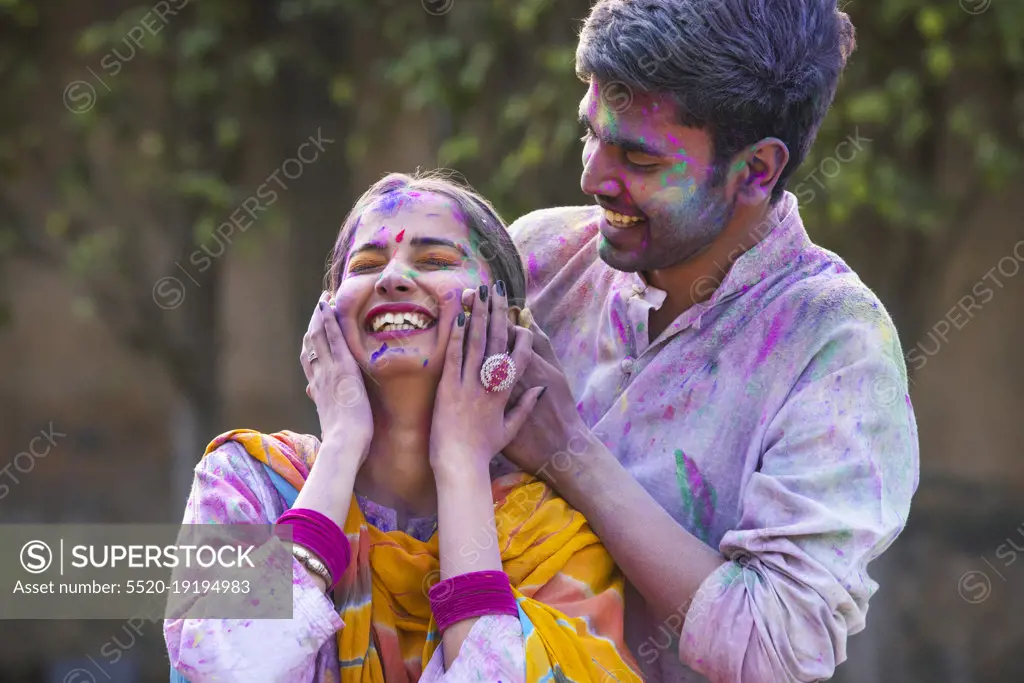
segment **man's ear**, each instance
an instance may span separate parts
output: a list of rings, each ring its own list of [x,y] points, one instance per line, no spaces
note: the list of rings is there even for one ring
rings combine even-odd
[[[760,204],[768,200],[789,160],[789,152],[785,144],[777,138],[765,138],[739,153],[731,165],[732,173],[728,181],[730,193],[734,195],[738,202],[753,205]]]

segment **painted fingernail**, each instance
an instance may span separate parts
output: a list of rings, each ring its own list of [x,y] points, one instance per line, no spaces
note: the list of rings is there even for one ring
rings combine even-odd
[[[479,295],[482,302],[486,302],[488,295],[488,289],[486,285],[481,285],[479,288]]]
[[[539,401],[546,391],[548,387],[546,385],[538,395],[538,399],[537,400]]]
[[[465,325],[466,319],[466,315],[464,312],[460,312],[458,316],[457,317],[457,323],[459,327],[463,327]]]
[[[322,299],[319,303],[319,307],[321,311],[324,310],[326,304],[325,303]]]
[[[504,297],[505,295],[505,283],[501,280],[497,280],[495,287],[498,295]]]

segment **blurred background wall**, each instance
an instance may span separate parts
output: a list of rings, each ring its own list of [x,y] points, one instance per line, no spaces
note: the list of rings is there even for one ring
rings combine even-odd
[[[0,19],[0,459],[9,489],[0,500],[0,522],[164,522],[180,520],[191,470],[209,439],[228,428],[318,430],[297,359],[303,332],[321,287],[326,256],[348,207],[371,182],[387,171],[444,166],[458,169],[511,220],[534,208],[582,202],[576,106],[585,89],[572,73],[576,33],[590,6],[586,0],[387,0],[169,0],[165,2],[1,0]],[[1019,191],[1024,143],[1024,4],[1016,0],[855,0],[844,5],[858,28],[858,46],[814,150],[790,183],[812,236],[844,257],[879,294],[896,321],[907,356],[921,440],[922,478],[906,531],[870,571],[882,586],[871,602],[867,631],[852,638],[836,681],[971,683],[1024,680],[1024,458],[1024,366],[1019,351],[1024,331],[1024,231]],[[117,621],[69,622],[0,622],[0,681],[166,681],[166,659],[158,623],[133,631]],[[41,431],[54,435],[46,455],[13,461]]]

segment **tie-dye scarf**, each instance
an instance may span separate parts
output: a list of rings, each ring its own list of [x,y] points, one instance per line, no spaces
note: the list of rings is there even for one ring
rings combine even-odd
[[[623,637],[623,576],[584,518],[539,479],[521,472],[504,476],[492,482],[497,530],[503,564],[516,596],[525,642],[527,681],[638,682],[637,667],[625,647]],[[425,543],[399,531],[385,533],[368,525],[354,497],[345,527],[352,551],[352,561],[334,592],[344,626],[337,634],[342,682],[392,683],[417,681],[441,640],[430,610],[427,590],[439,577],[437,533]],[[265,465],[290,502],[308,476],[320,444],[316,437],[284,431],[269,435],[249,430],[237,430],[221,435],[206,448],[208,454],[230,439],[242,445],[249,455]]]

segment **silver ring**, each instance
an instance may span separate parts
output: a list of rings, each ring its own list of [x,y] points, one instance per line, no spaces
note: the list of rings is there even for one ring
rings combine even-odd
[[[316,360],[317,360],[318,356],[315,350],[310,350],[308,354],[307,355],[308,361],[311,363]]]

